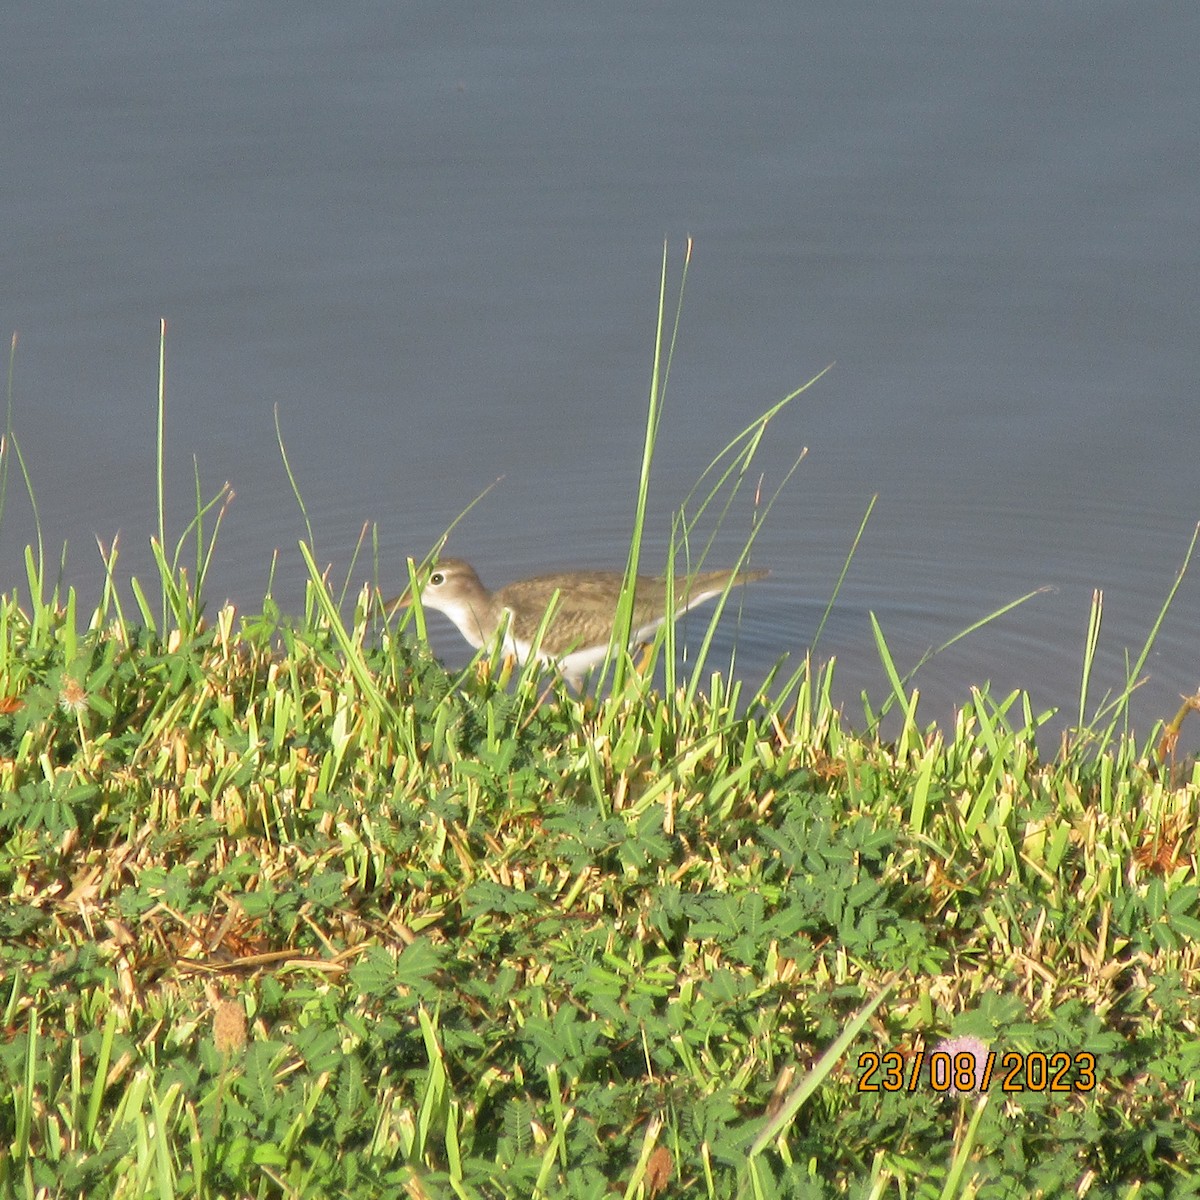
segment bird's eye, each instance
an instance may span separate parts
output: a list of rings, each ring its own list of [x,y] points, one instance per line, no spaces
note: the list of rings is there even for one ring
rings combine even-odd
[[[445,575],[439,571],[431,574],[429,582],[431,586],[441,586],[445,581]]]

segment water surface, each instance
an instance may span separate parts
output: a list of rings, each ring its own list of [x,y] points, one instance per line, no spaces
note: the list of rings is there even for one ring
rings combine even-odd
[[[522,6],[473,16],[452,5],[364,3],[344,10],[302,1],[277,12],[226,4],[19,9],[6,18],[2,55],[4,329],[18,331],[13,420],[33,476],[47,543],[70,542],[66,580],[98,596],[95,540],[121,531],[127,569],[149,574],[158,318],[167,317],[171,527],[180,532],[191,508],[193,455],[209,490],[228,479],[236,490],[211,578],[212,597],[257,606],[277,547],[276,596],[298,609],[305,575],[295,544],[306,532],[274,442],[275,406],[315,530],[318,557],[346,573],[363,522],[377,523],[382,577],[396,579],[486,484],[504,478],[455,533],[451,548],[494,584],[548,567],[622,563],[639,466],[663,240],[677,272],[686,236],[696,239],[656,469],[650,553],[663,553],[674,507],[711,457],[755,415],[833,362],[835,368],[772,425],[757,463],[769,492],[806,445],[810,453],[764,525],[754,557],[773,577],[745,594],[738,670],[759,678],[779,654],[805,652],[871,496],[879,498],[818,654],[837,654],[844,699],[884,688],[867,616],[876,612],[902,667],[1011,598],[1045,587],[1037,599],[928,664],[919,678],[929,717],[947,717],[974,684],[1029,688],[1038,704],[1074,709],[1091,594],[1105,592],[1099,689],[1115,684],[1151,627],[1200,517],[1197,487],[1200,239],[1200,136],[1194,119],[1200,9],[1107,3],[841,4]],[[1187,578],[1161,635],[1135,710],[1146,726],[1200,683],[1200,583]],[[0,583],[22,588],[29,505],[11,485],[0,538]],[[737,504],[712,561],[731,560],[755,515]],[[453,657],[457,635],[436,626],[437,647]]]

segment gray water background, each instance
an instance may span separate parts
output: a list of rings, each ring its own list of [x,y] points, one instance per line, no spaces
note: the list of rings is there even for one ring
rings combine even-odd
[[[275,406],[324,562],[345,573],[363,522],[376,522],[385,587],[491,480],[504,479],[457,529],[449,546],[493,584],[555,566],[623,564],[640,461],[663,242],[676,284],[687,236],[695,241],[655,474],[647,566],[660,566],[671,516],[711,457],[756,415],[834,361],[834,368],[773,423],[755,465],[770,493],[804,446],[810,452],[762,527],[753,558],[773,575],[747,592],[737,637],[738,672],[753,683],[780,654],[806,651],[872,495],[879,499],[816,655],[838,655],[838,692],[853,716],[860,688],[886,693],[867,614],[876,613],[901,668],[999,605],[1037,587],[1049,590],[922,668],[923,716],[946,720],[975,684],[1029,688],[1036,706],[1075,710],[1090,597],[1105,593],[1096,696],[1124,679],[1124,656],[1147,636],[1199,520],[1200,5],[1098,2],[633,4],[302,3],[27,5],[6,9],[0,41],[0,329],[18,332],[13,423],[31,471],[51,558],[68,541],[67,580],[94,604],[101,572],[94,541],[122,533],[122,570],[150,577],[159,317],[167,318],[169,528],[179,535],[193,508],[192,456],[210,493],[225,479],[236,489],[210,579],[210,598],[257,610],[278,548],[274,595],[293,612],[302,604],[304,571],[295,543],[306,533],[274,440]],[[1182,585],[1134,706],[1144,728],[1200,683],[1200,565]],[[34,528],[18,477],[11,476],[0,540],[0,588],[25,590],[23,552]],[[749,496],[735,506],[709,564],[731,560],[755,519]],[[453,663],[465,658],[457,634],[435,620],[435,647]]]

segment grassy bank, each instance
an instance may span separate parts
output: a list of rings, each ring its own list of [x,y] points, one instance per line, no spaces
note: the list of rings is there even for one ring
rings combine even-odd
[[[694,696],[645,694],[632,671],[622,691],[594,701],[561,694],[539,705],[536,680],[502,686],[485,660],[455,680],[408,641],[372,640],[368,605],[347,630],[315,603],[306,623],[287,629],[225,613],[187,638],[105,626],[75,636],[69,606],[30,616],[9,600],[0,609],[0,764],[4,1038],[0,1046],[0,1196],[443,1196],[762,1195],[1180,1195],[1196,1189],[1200,902],[1194,857],[1200,773],[1169,782],[1161,765],[1123,740],[1101,754],[1040,761],[1025,700],[974,695],[946,734],[911,721],[893,744],[854,734],[828,702],[829,671],[802,682],[790,707],[739,704],[716,674]],[[998,1053],[987,1099],[940,1090],[915,1057],[949,1036],[976,1036]],[[806,1076],[859,1010],[891,988],[839,1059]]]

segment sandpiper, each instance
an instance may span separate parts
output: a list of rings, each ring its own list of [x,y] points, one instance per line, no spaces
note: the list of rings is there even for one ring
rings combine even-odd
[[[580,570],[552,573],[510,583],[491,593],[468,562],[457,559],[442,559],[427,569],[418,580],[422,606],[448,616],[471,647],[481,649],[504,627],[504,650],[522,664],[529,657],[533,642],[556,592],[559,598],[554,614],[543,635],[537,657],[555,665],[569,683],[578,686],[589,671],[604,660],[611,639],[624,575],[618,571]],[[673,609],[675,617],[731,588],[764,578],[770,572],[758,569],[742,571],[720,570],[675,579],[676,602]],[[666,616],[666,580],[638,575],[633,606],[632,641],[649,641]],[[412,602],[409,592],[386,603],[387,608]]]

